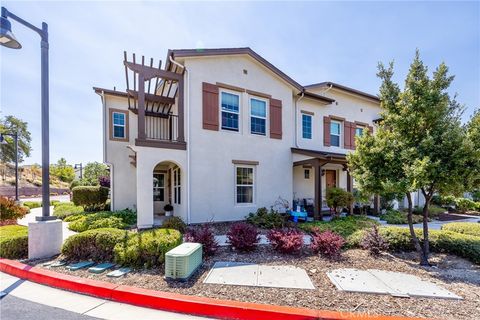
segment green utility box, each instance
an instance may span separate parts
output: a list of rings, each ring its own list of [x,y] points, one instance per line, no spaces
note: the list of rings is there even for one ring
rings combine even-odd
[[[191,243],[187,242],[182,244],[167,252],[165,256],[165,277],[171,279],[186,280],[201,266],[202,262],[202,245],[199,243]]]

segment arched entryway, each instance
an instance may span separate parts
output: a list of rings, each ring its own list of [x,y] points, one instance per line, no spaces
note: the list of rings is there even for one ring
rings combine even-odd
[[[153,170],[153,202],[154,224],[159,225],[165,220],[168,215],[175,215],[176,208],[182,203],[181,194],[181,178],[182,174],[181,169],[177,164],[171,161],[162,161],[155,166]],[[171,212],[167,212],[164,207],[168,205],[171,205],[173,209]]]

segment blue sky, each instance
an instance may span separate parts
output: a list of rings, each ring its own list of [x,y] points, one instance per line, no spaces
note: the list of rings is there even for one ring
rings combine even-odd
[[[377,93],[380,82],[376,77],[377,62],[395,60],[397,81],[403,82],[416,47],[420,49],[423,60],[432,70],[444,60],[456,78],[450,90],[458,93],[458,101],[466,106],[465,121],[480,104],[480,2],[236,2],[182,3],[164,2],[32,2],[2,1],[2,5],[35,25],[41,25],[42,20],[49,24],[50,38],[50,105],[51,163],[64,156],[70,163],[102,161],[101,100],[93,91],[92,86],[125,90],[124,70],[122,64],[123,50],[164,60],[168,48],[250,47],[301,84],[307,84],[324,81],[333,81],[371,93]],[[28,122],[33,138],[33,154],[25,163],[41,163],[40,118],[40,52],[38,35],[12,21],[14,33],[23,45],[22,50],[0,49],[0,116],[12,114]]]

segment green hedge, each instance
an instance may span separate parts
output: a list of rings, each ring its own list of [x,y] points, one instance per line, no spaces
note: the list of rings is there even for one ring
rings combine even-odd
[[[135,233],[130,233],[126,242],[121,242],[116,245],[114,249],[116,262],[123,265],[128,265],[134,267],[151,267],[163,263],[165,258],[165,253],[182,243],[182,236],[179,231],[171,229],[156,229]]]
[[[6,226],[0,226],[0,257],[5,258],[13,259],[17,259],[26,258],[28,254],[28,228],[24,226],[14,225],[10,225]]]
[[[430,247],[433,252],[442,252],[454,254],[470,260],[475,263],[480,264],[480,237],[443,230],[429,230]],[[413,251],[414,247],[411,240],[410,232],[408,228],[394,227],[380,227],[380,234],[385,238],[389,245],[389,250],[397,252],[406,251]],[[365,234],[365,230],[359,230],[347,238],[347,247],[360,247],[361,242]],[[423,233],[421,229],[414,229],[420,241],[423,241]]]
[[[173,217],[168,217],[162,224],[162,228],[170,229],[174,229],[177,230],[183,234],[186,231],[187,227],[185,223],[180,217],[176,217],[172,216]]]
[[[69,216],[80,213],[84,212],[84,211],[83,207],[79,206],[75,206],[73,203],[69,202],[68,203],[64,203],[54,206],[54,215],[58,218],[63,220]]]
[[[398,211],[396,210],[388,210],[386,214],[382,214],[379,218],[384,221],[385,221],[389,224],[408,224],[407,213]],[[419,223],[423,221],[423,217],[418,215],[412,214],[412,217],[413,223]]]
[[[102,229],[90,230],[69,237],[64,243],[62,247],[62,253],[68,260],[79,260],[90,259],[96,261],[113,261],[114,257],[114,246],[128,238],[128,231],[110,228],[104,228]]]
[[[136,225],[136,213],[133,211],[127,209],[125,210],[110,212],[104,211],[106,212],[86,213],[80,214],[69,217],[66,221],[71,221],[68,228],[73,231],[80,232],[101,228],[111,228],[124,229],[132,225]]]
[[[362,216],[346,216],[348,217],[337,218],[331,221],[326,221],[310,222],[299,224],[300,228],[307,232],[311,232],[313,228],[317,227],[322,231],[330,230],[331,231],[341,235],[344,238],[349,236],[358,230],[360,230],[372,227],[375,224],[379,224],[375,220]]]
[[[452,222],[454,223],[449,223],[445,224],[442,226],[442,230],[455,232],[468,235],[476,236],[480,236],[480,223],[468,222]]]
[[[107,201],[108,200],[109,188],[98,186],[77,186],[72,189],[72,200],[76,206],[83,206],[86,211],[92,211],[104,208]]]
[[[42,207],[42,202],[40,201],[25,201],[24,203],[23,201],[23,205],[31,209]],[[51,200],[49,204],[55,207],[58,203],[62,203],[58,200]]]

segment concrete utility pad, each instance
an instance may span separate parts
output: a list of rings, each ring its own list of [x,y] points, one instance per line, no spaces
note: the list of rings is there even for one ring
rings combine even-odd
[[[415,276],[403,273],[394,272],[372,269],[367,270],[347,269],[337,269],[326,273],[327,275],[337,288],[342,291],[381,294],[389,294],[393,296],[406,297],[420,297],[435,298],[458,299],[462,298],[445,289],[439,287],[431,282],[425,281]]]
[[[246,286],[271,287],[305,289],[315,289],[305,270],[296,267],[288,266],[261,266],[257,264],[234,262],[216,262],[204,281],[204,283],[217,284],[222,284]]]

